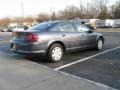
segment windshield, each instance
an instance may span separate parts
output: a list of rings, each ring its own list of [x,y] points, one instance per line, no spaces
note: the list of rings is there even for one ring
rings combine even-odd
[[[54,24],[55,23],[45,22],[43,23],[41,23],[30,28],[30,30],[47,30],[53,26]]]

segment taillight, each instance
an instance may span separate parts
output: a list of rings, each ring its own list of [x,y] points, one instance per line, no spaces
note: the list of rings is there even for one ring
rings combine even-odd
[[[32,33],[28,33],[25,38],[25,41],[28,42],[33,43],[38,42],[39,36],[36,34]]]

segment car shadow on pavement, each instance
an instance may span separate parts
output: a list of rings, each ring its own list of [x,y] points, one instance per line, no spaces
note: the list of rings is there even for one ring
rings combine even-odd
[[[88,54],[92,52],[93,53],[97,52],[95,51],[97,50],[86,49],[88,50],[83,50],[73,51],[65,53],[65,54],[62,60],[58,62],[55,63],[61,63],[65,64],[67,62],[68,63],[73,61],[76,60],[81,59],[79,58],[84,56],[84,53],[86,57],[86,55],[90,55]],[[41,64],[55,64],[46,58],[48,57],[46,56],[40,56],[36,55],[38,56],[32,56],[24,57],[24,58],[33,62],[35,62]]]

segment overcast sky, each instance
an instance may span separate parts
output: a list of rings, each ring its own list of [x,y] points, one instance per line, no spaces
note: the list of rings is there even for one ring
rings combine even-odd
[[[4,0],[0,0],[0,18],[6,17],[8,16],[12,17],[17,16],[21,16],[22,13],[21,8],[21,3],[23,3],[24,9],[24,14],[25,16],[32,15],[36,15],[40,13],[41,12],[50,12],[51,8],[55,10],[56,11],[64,9],[66,6],[70,5],[79,6],[80,0]],[[91,1],[89,0],[81,0],[81,1],[85,3],[86,2]],[[112,3],[109,4],[111,4],[115,1],[117,0],[108,0]]]

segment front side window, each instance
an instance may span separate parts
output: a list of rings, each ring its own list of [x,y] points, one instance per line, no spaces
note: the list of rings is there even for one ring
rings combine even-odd
[[[88,29],[86,26],[76,23],[75,24],[75,25],[79,32],[85,32],[89,31],[89,27]]]
[[[64,24],[59,27],[59,30],[63,32],[76,32],[76,30],[72,24],[68,23],[69,24]]]

